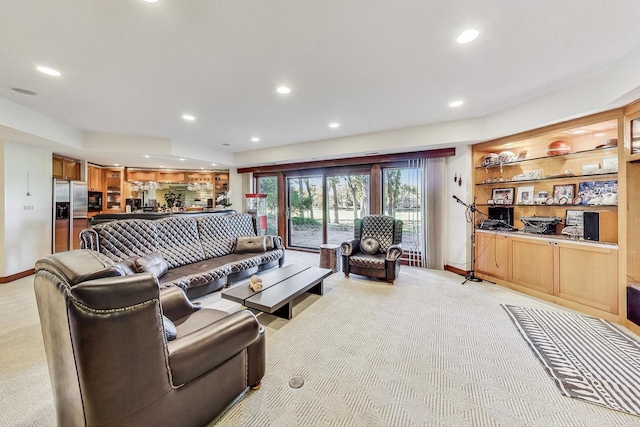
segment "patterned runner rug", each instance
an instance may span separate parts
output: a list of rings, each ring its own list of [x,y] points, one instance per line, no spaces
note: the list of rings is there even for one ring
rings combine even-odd
[[[503,308],[507,311],[518,330],[561,391],[566,396],[576,398],[635,415],[640,417],[640,343],[621,332],[611,323],[602,319],[560,312],[546,311],[502,304]]]

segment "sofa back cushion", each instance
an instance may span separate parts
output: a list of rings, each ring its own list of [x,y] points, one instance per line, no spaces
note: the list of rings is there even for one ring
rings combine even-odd
[[[169,268],[173,268],[201,261],[205,259],[205,255],[200,242],[197,223],[196,219],[192,217],[174,216],[156,220],[158,249],[168,264]]]
[[[234,241],[230,237],[228,215],[205,215],[197,217],[198,230],[202,247],[206,258],[208,259],[228,255],[232,252]]]
[[[229,233],[232,240],[234,243],[238,236],[254,236],[256,235],[252,216],[250,214],[242,213],[238,213],[227,216],[229,223]]]
[[[112,259],[119,261],[135,256],[143,256],[158,251],[156,221],[150,220],[131,219],[121,220],[108,222],[95,225],[93,229],[98,235],[100,252]]]

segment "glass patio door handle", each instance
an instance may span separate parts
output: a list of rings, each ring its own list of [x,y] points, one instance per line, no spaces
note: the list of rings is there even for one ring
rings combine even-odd
[[[290,210],[288,207],[285,212],[285,215],[288,220],[290,217]]]

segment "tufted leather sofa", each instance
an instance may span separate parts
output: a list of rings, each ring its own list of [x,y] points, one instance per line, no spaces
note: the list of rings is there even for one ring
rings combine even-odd
[[[195,297],[218,290],[234,281],[240,280],[265,269],[283,266],[284,260],[284,248],[279,236],[271,236],[274,248],[259,252],[237,253],[233,250],[238,236],[256,236],[254,221],[251,215],[242,212],[228,215],[206,215],[194,217],[173,216],[156,220],[134,219],[126,219],[97,224],[91,228],[83,230],[80,235],[83,248],[97,251],[117,262],[154,253],[160,253],[168,263],[169,271],[159,278],[161,288],[175,286],[182,288],[189,297]]]
[[[403,222],[387,215],[370,215],[355,220],[354,229],[354,239],[341,244],[342,269],[346,277],[351,273],[384,279],[392,284],[398,276],[400,269],[400,261],[402,253],[402,232]]]
[[[249,387],[258,388],[265,371],[265,331],[251,312],[244,310],[231,314],[218,310],[202,308],[190,302],[181,289],[174,287],[159,289],[157,278],[150,273],[124,275],[119,266],[105,256],[90,250],[76,250],[48,256],[37,261],[34,287],[56,410],[57,426],[202,426],[212,420]]]

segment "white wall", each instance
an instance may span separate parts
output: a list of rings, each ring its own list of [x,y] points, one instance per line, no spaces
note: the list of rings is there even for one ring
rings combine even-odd
[[[52,219],[52,151],[14,142],[0,141],[0,173],[2,177],[2,185],[0,185],[1,220],[0,225],[0,243],[2,247],[0,259],[0,277],[6,277],[32,269],[38,259],[51,253]],[[27,190],[32,195],[27,197]],[[25,209],[25,206],[33,208]]]
[[[447,158],[446,169],[447,194],[446,249],[445,264],[466,271],[470,270],[471,252],[470,236],[471,226],[466,222],[465,207],[453,199],[454,195],[468,204],[473,202],[472,195],[471,175],[473,170],[471,146],[458,146],[456,150],[456,155]],[[462,177],[462,187],[454,182],[454,177]]]

